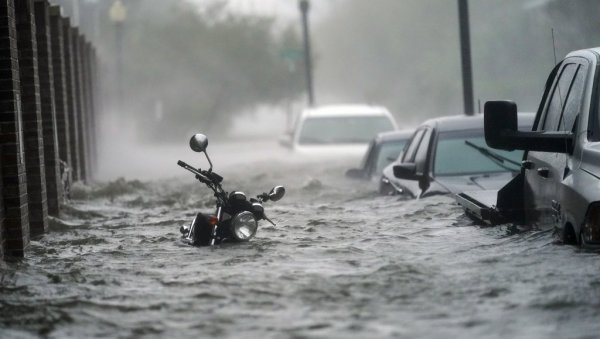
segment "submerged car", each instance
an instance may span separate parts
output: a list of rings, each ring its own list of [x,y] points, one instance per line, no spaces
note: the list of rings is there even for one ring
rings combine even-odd
[[[554,234],[565,243],[578,244],[584,247],[600,247],[600,115],[598,109],[600,98],[598,83],[600,71],[600,47],[570,52],[550,73],[537,113],[534,130],[527,132],[516,129],[521,117],[517,115],[517,104],[506,101],[493,101],[485,104],[486,142],[492,148],[526,150],[519,175],[499,190],[486,192],[466,192],[456,197],[470,216],[489,224],[512,223],[554,230]]]
[[[483,115],[473,116],[456,116],[430,119],[417,128],[398,160],[384,169],[379,188],[381,194],[401,194],[410,198],[419,198],[432,195],[454,193],[477,190],[496,189],[507,183],[519,172],[523,151],[495,151],[485,146]],[[521,113],[520,120],[522,129],[530,129],[533,123],[533,114]]]
[[[364,154],[371,139],[381,132],[392,131],[397,129],[395,121],[391,114],[386,108],[379,106],[355,105],[337,105],[306,109],[299,118],[294,131],[289,139],[281,141],[284,145],[292,149],[295,153],[311,155],[353,156],[358,158]]]
[[[377,135],[369,144],[367,151],[362,160],[360,167],[351,169],[346,172],[346,176],[354,179],[377,180],[380,178],[384,168],[397,159],[400,153],[403,149],[406,143],[411,137],[413,130],[404,130],[400,131],[386,132]]]

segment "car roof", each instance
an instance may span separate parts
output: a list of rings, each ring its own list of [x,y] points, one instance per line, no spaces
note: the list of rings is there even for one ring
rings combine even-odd
[[[302,114],[305,117],[324,117],[347,116],[382,116],[391,114],[384,106],[361,105],[357,104],[358,105],[331,105],[305,109]]]
[[[484,114],[478,114],[474,116],[458,115],[435,118],[428,120],[421,124],[421,126],[429,126],[435,128],[438,132],[466,130],[483,128],[483,122]],[[519,127],[524,128],[531,128],[533,125],[535,114],[533,113],[519,113],[518,116]]]
[[[594,55],[597,59],[599,54],[600,56],[600,47],[593,47],[595,48],[590,48],[577,50],[570,52],[565,58],[576,56],[592,59]]]
[[[375,142],[378,143],[393,141],[406,140],[410,139],[410,138],[414,132],[414,129],[404,129],[404,130],[384,132],[378,134],[375,138]]]

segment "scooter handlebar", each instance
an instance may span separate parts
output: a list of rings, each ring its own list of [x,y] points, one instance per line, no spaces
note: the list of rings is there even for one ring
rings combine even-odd
[[[201,172],[201,169],[199,168],[197,169],[184,162],[180,160],[177,163],[177,164],[185,169],[192,170],[190,171],[197,172]]]
[[[196,175],[196,178],[203,181],[208,181],[208,178],[203,174],[201,169],[199,168],[197,169],[180,160],[176,163],[180,166]]]

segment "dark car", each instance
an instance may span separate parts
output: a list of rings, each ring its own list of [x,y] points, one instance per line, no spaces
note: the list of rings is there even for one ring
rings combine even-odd
[[[354,179],[377,180],[380,178],[384,168],[391,163],[396,160],[414,131],[415,130],[404,130],[398,131],[380,133],[370,142],[366,153],[359,168],[354,168],[347,171],[346,176]]]
[[[527,152],[522,164],[521,173],[504,187],[489,194],[462,194],[459,201],[466,209],[468,214],[490,224],[510,222],[553,229],[556,235],[566,243],[595,247],[600,247],[600,115],[598,109],[600,94],[598,85],[600,81],[600,47],[572,52],[551,71],[538,109],[534,130],[527,132],[517,130],[517,106],[512,102],[502,101],[488,102],[485,106],[485,118],[486,140],[489,146],[500,149],[519,149]]]
[[[384,194],[401,194],[411,198],[418,198],[431,195],[454,193],[477,190],[496,189],[503,186],[519,172],[523,151],[495,151],[485,146],[483,115],[473,116],[455,116],[432,119],[425,122],[417,128],[398,160],[384,169],[380,184],[380,192]],[[530,129],[533,123],[534,114],[520,114],[521,127]]]

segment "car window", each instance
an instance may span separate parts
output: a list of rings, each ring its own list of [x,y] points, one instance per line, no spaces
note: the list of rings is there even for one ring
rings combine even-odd
[[[379,151],[375,167],[374,174],[378,175],[381,174],[384,168],[395,160],[398,156],[406,144],[406,140],[399,140],[397,141],[387,142],[382,144]]]
[[[422,174],[428,169],[426,168],[427,162],[427,156],[429,152],[430,142],[432,133],[432,129],[427,129],[423,137],[415,156],[416,170],[416,174]]]
[[[439,134],[435,154],[434,167],[433,171],[435,176],[466,175],[470,175],[491,173],[513,171],[519,171],[519,165],[522,159],[523,151],[505,151],[487,148],[485,141],[483,131],[479,130],[474,131],[446,132]],[[515,165],[505,161],[503,165],[487,157],[479,151],[472,147],[468,146],[465,141],[468,141],[491,152],[507,158],[516,163]]]
[[[580,65],[577,71],[566,101],[564,109],[558,128],[559,131],[572,131],[575,120],[579,113],[581,104],[583,99],[583,94],[587,72],[587,65]]]
[[[547,108],[543,123],[542,122],[540,130],[547,131],[556,131],[560,120],[565,102],[575,74],[579,64],[570,63],[565,65],[555,86]]]
[[[416,151],[418,146],[425,131],[424,129],[418,129],[414,134],[410,141],[409,145],[407,146],[403,156],[402,162],[413,162],[414,160]]]
[[[392,122],[386,116],[344,116],[342,117],[312,117],[305,120],[301,129],[299,137],[299,143],[309,145],[346,143],[367,143],[379,133],[394,130]]]
[[[364,156],[362,160],[359,168],[364,169],[362,170],[367,170],[367,166],[371,161],[372,163],[376,147],[376,142],[375,140],[371,140],[368,147],[367,151]]]

